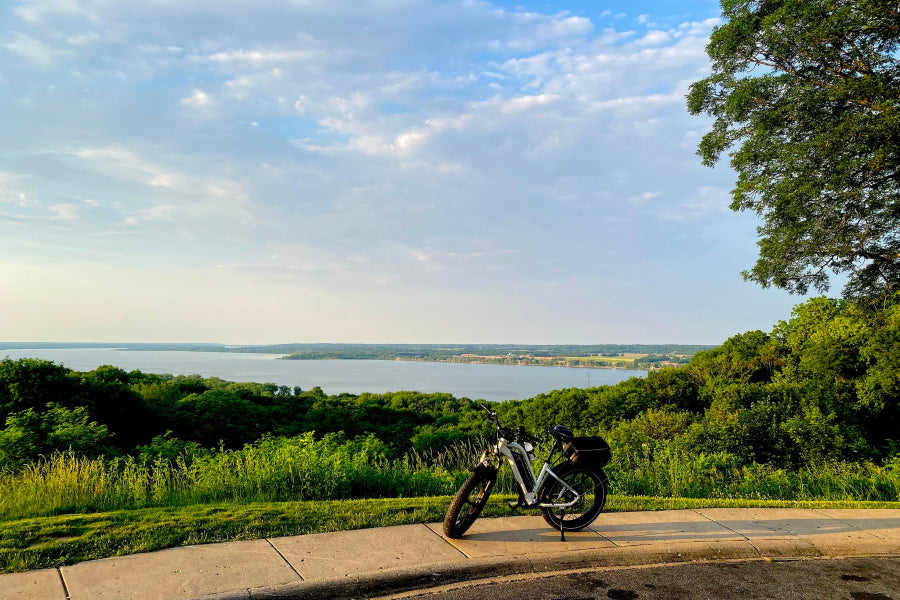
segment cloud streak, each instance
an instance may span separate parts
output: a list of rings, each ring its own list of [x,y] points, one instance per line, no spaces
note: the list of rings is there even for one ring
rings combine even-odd
[[[162,265],[252,278],[258,288],[289,286],[298,310],[322,311],[322,297],[339,304],[370,286],[382,291],[370,310],[390,315],[396,337],[367,341],[444,340],[478,328],[450,297],[503,304],[529,297],[529,311],[603,295],[634,304],[633,294],[668,275],[668,262],[705,274],[682,295],[695,304],[745,289],[737,274],[752,254],[752,223],[728,220],[725,195],[731,174],[701,168],[692,150],[702,126],[683,109],[687,85],[707,69],[704,47],[716,20],[699,14],[674,21],[670,15],[591,15],[579,10],[547,14],[538,7],[504,8],[487,2],[406,0],[402,2],[191,1],[25,0],[9,7],[0,22],[0,110],[10,117],[9,133],[0,142],[0,190],[6,251],[39,239],[40,249],[12,251],[24,263],[39,260],[65,268],[67,247],[88,264],[115,269]],[[609,320],[553,308],[540,326],[503,320],[522,341],[715,341],[729,330],[725,319],[701,325],[695,338],[673,339],[606,301]],[[455,315],[446,319],[404,321],[422,296]],[[354,340],[350,324],[329,320],[337,339]],[[781,312],[789,302],[772,299],[759,327]],[[644,299],[645,315],[672,309],[663,300]],[[270,320],[290,318],[277,310]]]

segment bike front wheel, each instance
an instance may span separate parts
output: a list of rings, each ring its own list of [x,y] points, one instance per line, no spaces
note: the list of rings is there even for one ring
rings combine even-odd
[[[607,494],[606,485],[606,478],[596,471],[574,466],[567,466],[555,471],[557,476],[580,495],[579,502],[565,509],[542,508],[542,513],[545,520],[553,529],[568,531],[578,531],[591,524],[604,508]],[[547,480],[539,494],[541,503],[552,504],[568,503],[575,498],[575,494],[566,488],[558,481],[552,477]]]
[[[452,500],[444,521],[443,530],[446,537],[451,538],[459,538],[466,532],[478,517],[486,504],[492,491],[498,471],[492,467],[482,465],[476,468],[473,473],[469,476]]]

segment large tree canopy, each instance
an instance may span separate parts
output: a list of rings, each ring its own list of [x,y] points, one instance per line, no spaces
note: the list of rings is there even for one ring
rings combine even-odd
[[[849,277],[844,296],[885,298],[900,287],[900,173],[900,5],[886,0],[721,0],[725,23],[714,30],[707,51],[713,63],[710,76],[691,85],[687,106],[692,114],[707,113],[715,118],[713,129],[702,138],[698,152],[706,165],[713,166],[724,152],[731,151],[731,164],[738,174],[731,207],[735,211],[752,210],[764,219],[759,231],[759,259],[744,278],[803,294],[810,288],[826,292],[831,274],[844,273]]]

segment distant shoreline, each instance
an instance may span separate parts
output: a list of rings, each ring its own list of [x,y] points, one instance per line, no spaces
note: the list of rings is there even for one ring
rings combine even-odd
[[[717,347],[712,345],[653,344],[546,345],[488,344],[357,344],[329,343],[258,345],[234,345],[199,343],[148,343],[0,342],[0,356],[4,350],[105,349],[125,351],[178,351],[247,354],[279,354],[281,360],[392,360],[416,362],[534,366],[598,369],[638,370],[647,371],[686,364],[695,353]]]
[[[558,389],[614,385],[626,379],[646,376],[647,371],[612,369],[531,368],[527,366],[457,364],[426,360],[362,360],[358,359],[280,360],[282,353],[254,353],[139,350],[122,350],[107,348],[52,348],[48,349],[0,349],[0,359],[15,362],[21,360],[48,361],[78,372],[87,373],[102,367],[112,367],[126,373],[137,371],[150,374],[221,379],[225,381],[259,383],[307,389],[319,386],[327,394],[344,394],[383,393],[406,390],[428,393],[449,393],[456,397],[498,401],[529,398]]]
[[[540,345],[506,344],[279,344],[253,346],[247,345],[197,344],[82,342],[0,342],[0,354],[5,350],[104,349],[126,351],[151,351],[208,352],[228,354],[277,354],[283,360],[395,360],[417,362],[474,364],[593,369],[617,369],[647,371],[686,364],[694,354],[717,347],[710,345],[667,344],[562,344]]]
[[[530,361],[517,357],[506,359],[498,359],[492,360],[486,357],[478,359],[458,358],[419,358],[397,357],[392,358],[376,357],[369,358],[353,357],[317,357],[289,355],[284,355],[277,360],[386,360],[390,361],[436,363],[475,364],[510,366],[532,366],[556,368],[614,369],[621,370],[641,370],[646,371],[651,370],[655,367],[648,365],[635,365],[630,361],[613,364],[598,361],[592,363],[567,360],[563,357],[559,357],[559,361],[534,360]],[[675,366],[675,363],[669,363],[662,366]]]

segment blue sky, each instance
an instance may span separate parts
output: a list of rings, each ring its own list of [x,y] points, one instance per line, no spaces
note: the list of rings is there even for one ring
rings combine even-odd
[[[742,282],[739,272],[754,263],[756,217],[728,211],[733,171],[701,167],[694,148],[710,121],[686,114],[684,97],[690,83],[707,73],[706,40],[718,20],[718,4],[704,1],[504,2],[413,0],[260,0],[256,2],[164,0],[19,0],[0,8],[0,337],[9,341],[206,341],[238,344],[292,342],[717,343],[745,329],[768,329],[802,299]]]

